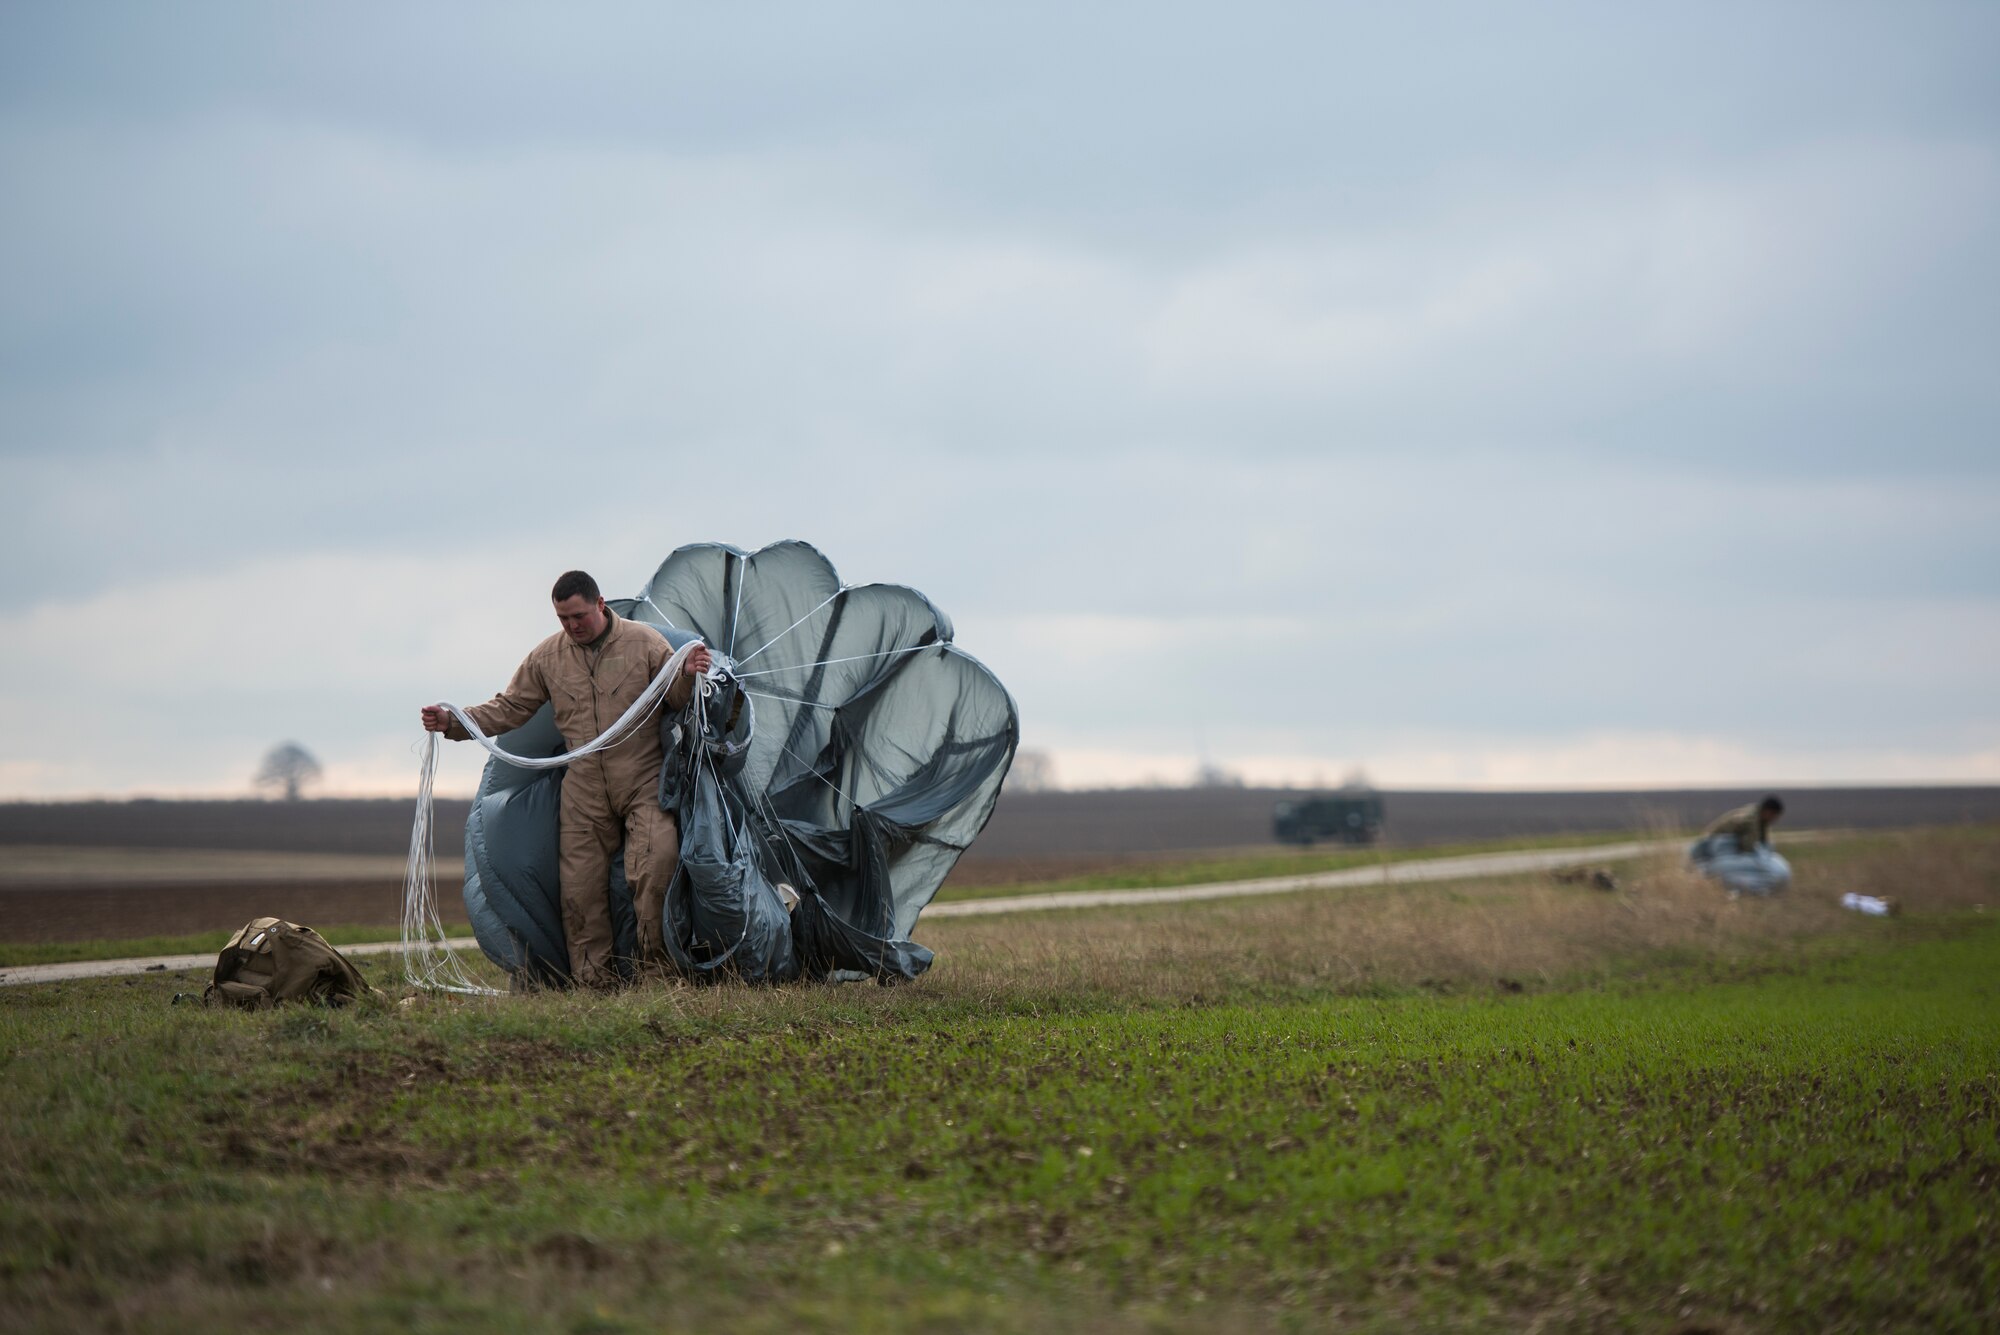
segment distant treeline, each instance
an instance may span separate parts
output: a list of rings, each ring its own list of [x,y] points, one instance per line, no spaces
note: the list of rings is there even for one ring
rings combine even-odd
[[[297,801],[136,799],[125,801],[0,804],[0,843],[384,854],[408,851],[414,810],[414,799],[326,799]],[[469,801],[440,798],[435,802],[434,825],[440,855],[461,849]]]
[[[47,844],[400,854],[407,849],[413,810],[411,799],[272,801],[141,801],[0,804],[0,844]],[[1271,842],[1272,806],[1297,790],[1194,788],[1005,794],[969,858],[1011,858],[1139,853],[1249,846]],[[1389,842],[1404,848],[1554,834],[1691,829],[1765,789],[1607,792],[1387,792],[1385,800]],[[2000,786],[1880,788],[1784,788],[1787,828],[1885,828],[2000,821]],[[436,837],[441,857],[451,859],[460,850],[469,802],[440,799],[435,806]]]

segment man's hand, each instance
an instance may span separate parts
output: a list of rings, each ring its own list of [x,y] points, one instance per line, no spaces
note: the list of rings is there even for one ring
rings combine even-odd
[[[421,713],[424,729],[428,732],[444,733],[452,721],[451,712],[440,704],[422,707]]]
[[[691,677],[699,676],[707,671],[711,665],[711,655],[706,645],[697,645],[690,654],[685,666],[685,674]]]

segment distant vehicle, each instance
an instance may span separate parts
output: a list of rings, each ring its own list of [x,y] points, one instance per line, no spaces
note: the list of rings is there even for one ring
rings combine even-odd
[[[1382,835],[1384,819],[1383,797],[1377,792],[1344,790],[1335,794],[1316,794],[1300,799],[1280,801],[1274,809],[1273,830],[1277,841],[1308,846],[1321,841],[1359,845],[1376,843]]]

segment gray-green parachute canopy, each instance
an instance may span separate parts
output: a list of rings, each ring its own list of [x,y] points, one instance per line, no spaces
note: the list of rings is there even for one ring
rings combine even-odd
[[[697,636],[710,647],[717,667],[685,711],[664,711],[658,722],[666,750],[659,800],[681,823],[681,863],[665,897],[664,938],[673,964],[689,977],[781,981],[797,978],[912,978],[929,966],[932,953],[910,939],[917,918],[992,811],[1019,738],[1014,700],[986,667],[953,644],[951,621],[920,592],[893,584],[844,587],[827,558],[805,542],[785,541],[750,554],[723,544],[693,544],[674,551],[636,599],[611,601],[615,612],[658,629],[677,647]],[[486,767],[467,823],[464,901],[480,946],[493,962],[526,981],[561,984],[568,973],[557,877],[557,823],[562,770],[528,770],[494,758]],[[560,755],[565,746],[546,705],[528,724],[497,739],[505,750],[528,758]],[[636,950],[636,918],[621,856],[613,866],[611,899],[618,953],[628,968]],[[780,884],[800,896],[789,912]]]

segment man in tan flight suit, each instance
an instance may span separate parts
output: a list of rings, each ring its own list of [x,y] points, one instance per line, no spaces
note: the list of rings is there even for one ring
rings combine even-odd
[[[641,962],[664,964],[662,912],[666,888],[679,864],[677,819],[658,805],[658,786],[664,755],[658,726],[644,723],[617,744],[571,763],[563,780],[560,804],[559,885],[572,980],[582,987],[609,988],[618,985],[609,899],[610,862],[623,840],[626,873],[634,894]],[[555,722],[570,751],[592,742],[636,701],[674,652],[664,637],[650,627],[618,617],[604,602],[596,582],[585,572],[571,570],[556,582],[551,596],[562,630],[539,644],[518,667],[507,687],[490,701],[465,711],[491,737],[527,723],[544,702],[553,702]],[[680,709],[690,700],[694,679],[710,666],[708,649],[697,646],[666,695],[665,708]],[[422,710],[423,727],[457,741],[470,737],[447,709],[430,705]]]

